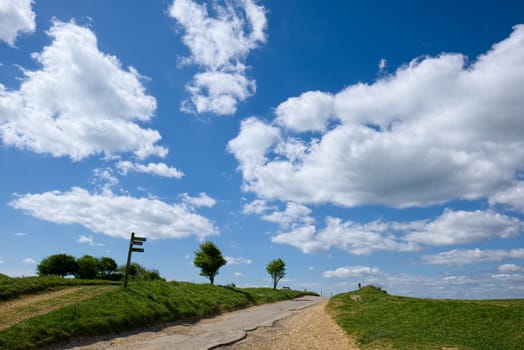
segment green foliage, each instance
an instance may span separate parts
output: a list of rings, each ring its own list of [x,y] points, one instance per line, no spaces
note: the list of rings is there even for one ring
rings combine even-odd
[[[109,257],[96,258],[89,255],[85,255],[77,260],[73,256],[65,254],[54,254],[42,260],[37,267],[38,274],[41,276],[50,276],[55,275],[63,277],[70,275],[74,275],[76,278],[85,279],[100,279],[117,280],[121,279],[121,275],[116,273],[117,265],[115,261]]]
[[[112,258],[108,257],[101,257],[98,262],[98,268],[99,276],[103,279],[112,279],[111,276],[117,272],[117,267],[118,269],[117,263]]]
[[[159,271],[155,270],[149,270],[137,263],[131,263],[129,267],[129,281],[145,281],[166,280],[161,277]],[[123,276],[125,272],[125,264],[119,268],[119,270]]]
[[[378,288],[368,286],[356,291],[337,295],[330,300],[327,308],[341,327],[349,334],[355,337],[363,349],[389,348],[387,349],[440,349],[444,348],[477,349],[521,349],[524,342],[524,300],[485,300],[479,301],[423,299],[393,296]]]
[[[39,276],[55,275],[59,276],[64,277],[68,275],[75,275],[78,269],[78,265],[74,257],[70,255],[66,254],[56,254],[48,257],[44,259],[38,264],[37,269]]]
[[[75,276],[81,279],[94,279],[97,277],[99,269],[99,260],[89,255],[85,255],[77,260],[77,270]]]
[[[218,275],[220,267],[226,264],[226,261],[223,257],[220,251],[212,242],[208,241],[201,244],[199,251],[195,252],[194,265],[201,269],[200,275],[209,278],[211,284],[213,285],[215,276]]]
[[[273,289],[276,289],[277,287],[278,282],[285,276],[285,271],[286,267],[284,262],[281,258],[270,261],[266,268],[267,271],[270,275],[273,281]]]
[[[178,282],[165,282],[161,281],[149,282],[131,282],[128,289],[119,287],[81,302],[76,303],[40,316],[33,317],[0,331],[0,350],[36,349],[70,340],[76,337],[95,336],[125,331],[184,319],[207,316],[259,304],[289,299],[304,295],[302,292],[287,290],[274,290],[266,288],[258,288],[238,289],[219,286]]]

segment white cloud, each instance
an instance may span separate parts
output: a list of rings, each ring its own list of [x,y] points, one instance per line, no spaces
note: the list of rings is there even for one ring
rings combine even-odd
[[[4,261],[0,255],[0,264],[4,264]]]
[[[500,265],[497,270],[501,273],[524,273],[524,266],[520,266],[515,264],[502,264],[504,265]]]
[[[459,266],[489,262],[494,262],[509,259],[524,259],[524,249],[502,250],[491,250],[472,249],[468,250],[453,250],[433,255],[425,255],[421,258],[423,263],[427,264],[440,265]]]
[[[187,194],[188,193],[184,193],[179,196],[181,197],[183,202],[193,207],[212,207],[216,204],[216,200],[210,197],[205,193],[201,193],[196,197],[192,197]]]
[[[242,123],[239,135],[229,143],[229,151],[237,158],[244,181],[243,189],[254,193],[261,198],[309,204],[329,203],[346,207],[375,204],[397,207],[426,206],[455,199],[475,199],[486,198],[511,186],[516,173],[524,163],[524,120],[521,112],[524,108],[524,94],[521,88],[524,82],[524,25],[515,26],[510,37],[496,44],[485,54],[468,64],[464,56],[457,54],[443,54],[437,57],[421,57],[370,84],[354,84],[335,94],[314,91],[289,99],[276,108],[276,117],[272,124],[253,117]],[[249,135],[265,135],[264,142]],[[309,131],[321,131],[320,135],[300,131]],[[331,97],[333,101],[332,116],[329,108]],[[295,152],[282,152],[291,148]]]
[[[247,264],[249,265],[253,262],[251,261],[253,260],[242,257],[231,257],[228,256],[224,257],[227,262],[228,265],[232,265]]]
[[[28,265],[32,265],[37,263],[36,262],[34,259],[30,258],[27,258],[23,260],[24,264]]]
[[[288,202],[284,211],[274,211],[273,213],[261,216],[263,220],[271,222],[276,223],[285,228],[289,227],[293,223],[302,225],[303,224],[310,224],[314,223],[314,219],[311,215],[311,209],[299,204],[292,202]]]
[[[276,123],[296,132],[303,132],[312,131],[325,132],[328,120],[333,116],[333,106],[334,96],[318,91],[305,92],[299,97],[293,97],[282,103],[277,107],[275,112],[277,116]]]
[[[500,204],[505,205],[517,212],[524,213],[524,181],[519,181],[514,186],[510,187],[503,191],[496,193],[488,199],[491,205]]]
[[[364,224],[351,221],[343,222],[340,218],[326,217],[326,227],[318,232],[315,226],[311,225],[298,226],[293,228],[290,232],[281,233],[273,237],[272,242],[277,243],[286,244],[297,247],[305,253],[312,253],[324,251],[329,251],[332,246],[356,255],[367,255],[377,250],[394,251],[413,251],[419,249],[419,246],[410,242],[403,242],[396,236],[397,232],[393,229],[393,225],[379,221],[374,221]]]
[[[15,233],[15,236],[18,237],[23,237],[28,236],[28,234],[24,232],[19,232]]]
[[[340,218],[327,217],[325,227],[319,231],[311,222],[295,222],[290,231],[277,234],[271,239],[275,243],[287,244],[298,248],[305,253],[328,251],[333,247],[358,255],[369,254],[377,250],[402,252],[407,251],[416,251],[428,246],[437,246],[462,244],[487,241],[493,238],[512,238],[524,231],[524,223],[516,218],[509,217],[492,211],[455,211],[447,209],[442,214],[433,220],[422,220],[405,222],[385,221],[377,220],[366,223],[360,223],[352,221],[343,222]]]
[[[128,161],[121,161],[116,164],[116,166],[119,172],[124,175],[127,175],[128,172],[132,171],[140,173],[150,174],[162,177],[173,178],[179,179],[183,177],[184,173],[174,167],[169,166],[164,163],[153,163],[151,162],[146,165],[141,164]]]
[[[507,238],[514,237],[524,231],[524,223],[517,219],[491,211],[454,211],[446,209],[443,214],[431,222],[426,223],[412,232],[405,235],[403,239],[407,241],[433,246],[461,244],[486,241],[494,237]]]
[[[185,63],[191,63],[199,66],[205,71],[195,75],[194,80],[186,86],[192,97],[183,104],[182,110],[186,112],[194,110],[199,113],[211,112],[220,115],[234,114],[238,103],[253,95],[256,89],[255,81],[246,77],[244,62],[250,51],[266,41],[266,29],[267,23],[264,6],[258,6],[254,0],[239,0],[225,1],[222,6],[217,0],[211,3],[211,14],[207,5],[190,0],[174,0],[168,14],[177,21],[184,30],[183,41],[190,51],[190,56],[181,61]]]
[[[155,199],[126,196],[119,196],[107,191],[100,194],[92,194],[83,188],[74,187],[68,192],[53,191],[40,194],[30,194],[20,195],[9,204],[14,208],[19,209],[37,218],[60,224],[79,224],[95,232],[115,237],[127,238],[130,232],[136,232],[149,238],[181,238],[188,237],[193,235],[202,238],[210,235],[217,234],[217,230],[208,219],[188,210],[184,204],[171,204]]]
[[[380,72],[381,72],[386,68],[387,64],[387,60],[383,58],[379,61],[378,67]]]
[[[0,84],[0,136],[5,144],[39,153],[51,154],[55,156],[67,156],[76,161],[92,155],[101,154],[108,156],[131,151],[140,159],[153,155],[164,157],[168,150],[155,144],[162,138],[156,130],[142,128],[139,123],[150,120],[156,108],[156,99],[145,93],[140,74],[131,66],[125,71],[116,57],[98,51],[96,36],[89,28],[79,26],[72,22],[66,23],[55,21],[47,33],[52,39],[52,43],[41,52],[33,54],[33,58],[43,67],[39,70],[33,71],[24,70],[25,77],[19,90],[10,91]]]
[[[275,208],[277,207],[268,205],[267,201],[266,201],[262,199],[256,199],[251,202],[243,204],[243,213],[246,214],[255,214],[260,215],[267,211],[277,209]]]
[[[35,14],[32,10],[32,5],[35,0],[0,0],[0,39],[6,42],[9,46],[14,46],[17,36],[21,33],[30,33],[34,32],[36,27],[35,18]]]
[[[92,236],[80,235],[78,239],[77,238],[77,243],[84,244],[86,244],[90,246],[103,246],[103,244],[99,243],[95,243],[93,238]]]
[[[377,275],[381,274],[380,268],[364,266],[356,265],[358,266],[351,266],[341,267],[334,270],[328,270],[323,272],[322,276],[325,278],[343,278],[360,277],[364,275]]]
[[[245,275],[243,273],[239,272],[235,272],[234,275],[236,277],[244,277]]]

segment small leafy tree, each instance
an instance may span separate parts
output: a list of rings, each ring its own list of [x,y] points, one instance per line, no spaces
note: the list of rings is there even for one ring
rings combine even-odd
[[[53,275],[57,275],[63,277],[69,275],[76,275],[78,271],[78,265],[76,260],[73,256],[65,254],[56,254],[48,257],[44,259],[38,264],[37,269],[39,276]]]
[[[277,287],[278,282],[285,276],[285,264],[283,260],[281,258],[270,261],[266,268],[267,271],[270,275],[273,281],[273,289],[276,289]]]
[[[101,257],[99,260],[98,270],[99,274],[102,279],[112,279],[113,276],[117,271],[118,266],[114,259],[113,259],[109,257]]]
[[[75,275],[77,278],[84,279],[93,279],[97,278],[99,270],[99,260],[92,256],[88,255],[84,255],[84,256],[76,260],[78,265],[77,272]]]
[[[215,276],[219,274],[218,270],[227,263],[223,257],[220,250],[212,242],[208,241],[200,245],[200,250],[195,252],[194,265],[201,269],[200,275],[209,278],[211,284],[213,285]]]

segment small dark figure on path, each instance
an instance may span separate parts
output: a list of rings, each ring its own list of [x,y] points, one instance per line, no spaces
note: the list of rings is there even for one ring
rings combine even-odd
[[[361,289],[361,283],[358,283],[358,288]]]

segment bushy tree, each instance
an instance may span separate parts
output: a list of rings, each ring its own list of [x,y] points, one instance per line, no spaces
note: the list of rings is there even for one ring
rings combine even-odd
[[[267,271],[270,275],[273,281],[273,289],[276,289],[277,287],[278,282],[285,276],[285,264],[283,260],[281,258],[270,261],[266,268]]]
[[[100,278],[105,279],[112,279],[112,276],[116,273],[118,268],[117,264],[114,259],[113,259],[109,257],[101,257],[99,260],[98,273],[99,271]]]
[[[129,272],[129,279],[135,281],[143,280],[146,281],[165,280],[160,274],[158,270],[150,270],[146,268],[135,262],[130,264],[128,274]],[[121,277],[125,272],[125,265],[119,267]]]
[[[78,265],[76,260],[73,256],[65,254],[56,254],[48,257],[44,259],[38,264],[37,269],[39,276],[53,275],[57,275],[63,277],[70,275],[76,275],[78,271]]]
[[[89,255],[85,255],[77,260],[77,266],[78,264],[77,273],[74,275],[78,278],[83,279],[96,279],[99,273],[99,260],[96,258]]]
[[[215,276],[218,275],[220,267],[221,267],[227,263],[223,257],[220,250],[212,242],[208,241],[200,244],[200,250],[195,252],[194,265],[201,269],[200,275],[209,278],[211,284],[213,285],[214,283]]]

